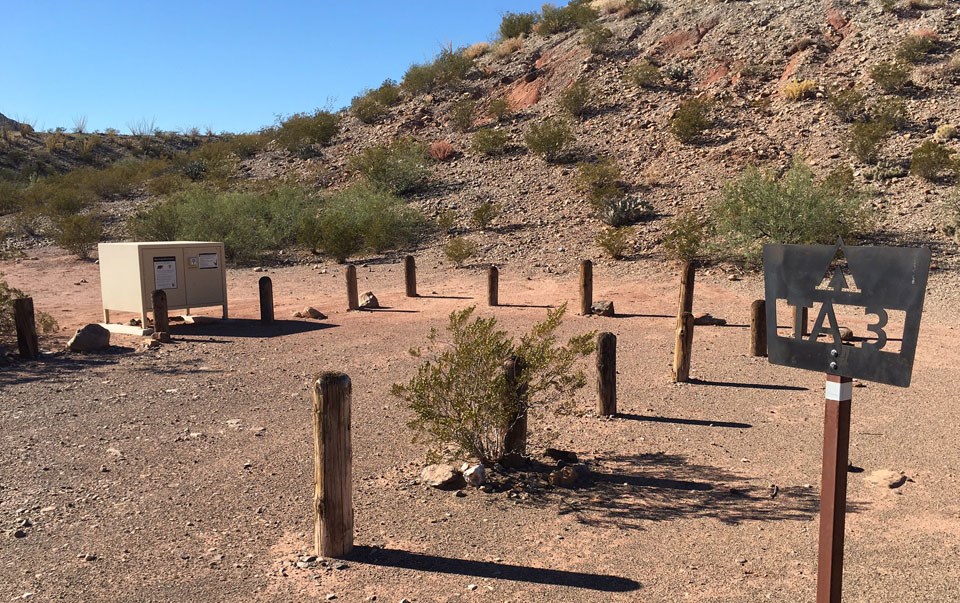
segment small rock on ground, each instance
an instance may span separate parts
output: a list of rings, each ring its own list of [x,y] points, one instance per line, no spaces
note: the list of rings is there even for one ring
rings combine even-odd
[[[373,292],[366,292],[360,297],[359,304],[359,309],[376,309],[381,307],[376,296],[375,296]]]
[[[466,483],[463,476],[455,467],[445,464],[434,464],[424,468],[421,473],[421,481],[428,486],[445,490],[457,490],[464,487]]]
[[[77,352],[92,352],[104,350],[110,346],[110,331],[98,324],[88,324],[77,330],[74,336],[68,341],[67,346],[70,351]]]

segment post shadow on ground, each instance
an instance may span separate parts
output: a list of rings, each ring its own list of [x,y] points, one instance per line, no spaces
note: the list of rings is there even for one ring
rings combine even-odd
[[[461,300],[471,300],[475,299],[474,297],[466,296],[443,295],[439,294],[418,294],[414,297],[428,299],[438,299]]]
[[[652,318],[673,319],[677,319],[676,315],[660,314],[649,314],[627,313],[623,313],[617,312],[614,314],[614,318]]]
[[[356,546],[349,558],[354,562],[387,567],[452,574],[467,576],[587,589],[605,592],[628,592],[640,589],[642,585],[635,580],[612,575],[577,572],[491,562],[452,558],[398,550],[366,546]]]
[[[809,391],[809,387],[771,384],[733,382],[725,382],[699,379],[697,378],[691,378],[686,382],[693,385],[701,385],[740,388],[745,388],[765,390],[794,391]]]
[[[376,308],[361,308],[357,311],[361,312],[380,313],[380,312],[387,313],[420,313],[420,310],[404,309],[400,309],[388,306],[382,306],[382,305]]]
[[[259,319],[236,318],[223,320],[205,320],[193,323],[182,323],[171,325],[171,337],[175,340],[179,337],[202,336],[212,336],[254,338],[268,338],[305,333],[334,328],[340,325],[327,322],[318,322],[310,320],[276,320],[269,324],[263,324]]]
[[[616,413],[615,418],[630,420],[693,426],[714,427],[740,429],[749,429],[753,427],[751,424],[738,422],[718,421],[684,418],[641,415],[626,413]]]
[[[514,308],[521,308],[544,309],[553,309],[557,306],[549,305],[525,304],[503,303],[502,302],[497,304],[497,307]]]

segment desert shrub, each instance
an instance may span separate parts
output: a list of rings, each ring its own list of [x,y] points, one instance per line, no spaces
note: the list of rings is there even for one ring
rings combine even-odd
[[[453,86],[463,80],[473,65],[473,61],[465,55],[462,50],[454,50],[451,45],[443,48],[434,60],[430,63],[412,65],[405,74],[401,85],[404,89],[413,94],[426,93],[438,88]]]
[[[645,58],[635,65],[627,69],[626,76],[627,81],[641,88],[656,88],[663,85],[663,77],[658,67]]]
[[[415,243],[426,231],[426,220],[419,211],[403,204],[401,200],[387,193],[368,186],[355,185],[326,199],[318,212],[307,215],[306,222],[302,225],[300,240],[314,249],[319,249],[340,262],[362,251],[382,252],[391,249],[403,249]]]
[[[586,81],[581,79],[576,81],[560,94],[559,103],[562,109],[574,117],[579,118],[583,117],[589,110],[592,102],[593,92],[590,86]]]
[[[783,88],[781,92],[782,96],[787,100],[793,102],[812,97],[815,95],[817,85],[815,81],[810,79],[804,80],[791,79]]]
[[[566,309],[566,305],[548,312],[546,319],[535,326],[517,342],[498,327],[496,317],[473,318],[475,306],[451,313],[447,327],[447,341],[443,341],[435,329],[427,339],[432,349],[409,382],[394,384],[392,394],[408,403],[415,417],[408,425],[431,444],[431,452],[436,453],[451,445],[489,465],[501,460],[505,453],[504,436],[517,416],[535,405],[547,405],[552,393],[569,400],[571,393],[587,384],[584,372],[574,367],[576,360],[593,352],[595,348],[595,333],[574,336],[561,346],[557,335]],[[503,365],[512,358],[523,358],[522,369],[508,382]],[[410,352],[419,358],[426,353],[418,349]]]
[[[205,177],[207,173],[207,161],[202,158],[195,159],[186,161],[181,168],[182,175],[194,182],[202,181]]]
[[[869,214],[863,196],[854,192],[840,192],[835,187],[818,184],[808,166],[796,160],[781,177],[750,167],[740,177],[726,185],[722,196],[712,208],[712,215],[719,241],[732,256],[750,263],[759,261],[763,243],[810,244],[832,244],[841,236],[847,241],[867,227]]]
[[[876,122],[885,124],[892,130],[900,129],[905,126],[908,120],[908,114],[906,106],[903,100],[896,98],[881,98],[873,102],[868,109],[869,119]]]
[[[167,196],[172,194],[187,187],[189,183],[188,179],[179,173],[169,172],[171,173],[162,174],[150,180],[146,183],[146,189],[149,194],[155,196]]]
[[[895,13],[897,8],[897,0],[879,0],[881,12],[886,13]]]
[[[493,51],[494,55],[498,58],[502,58],[519,51],[523,46],[525,39],[521,36],[511,38],[503,39],[494,46]]]
[[[502,207],[498,204],[490,201],[485,201],[471,212],[471,222],[478,230],[485,230],[500,213]]]
[[[509,137],[507,131],[491,128],[481,129],[474,133],[472,140],[471,148],[478,153],[489,156],[500,155],[506,152]]]
[[[627,256],[630,246],[630,240],[633,235],[633,228],[628,226],[617,228],[605,228],[595,239],[596,244],[608,254],[613,259],[619,260]]]
[[[177,240],[183,229],[180,209],[175,202],[164,201],[155,204],[148,208],[140,211],[126,221],[126,235],[134,241],[170,241]]]
[[[21,209],[22,203],[21,194],[22,186],[15,182],[3,179],[0,179],[0,215],[12,213]]]
[[[432,90],[435,78],[435,70],[432,64],[413,64],[406,71],[402,79],[401,85],[404,90],[412,94],[417,94],[426,93]]]
[[[613,31],[608,28],[595,23],[591,23],[585,27],[582,41],[585,47],[589,49],[592,53],[602,53],[609,42],[614,37]]]
[[[281,120],[278,127],[276,137],[279,144],[291,152],[300,153],[312,145],[317,144],[322,146],[329,144],[339,131],[339,116],[327,111],[318,110],[312,114],[304,113],[298,113]]]
[[[957,127],[952,124],[943,124],[938,126],[933,137],[938,141],[947,141],[953,138],[957,135]]]
[[[711,127],[710,109],[711,103],[707,100],[696,98],[682,102],[670,120],[670,131],[681,143],[689,143],[695,140]]]
[[[589,4],[589,0],[572,0],[569,4],[561,8],[548,4],[542,5],[541,13],[536,25],[537,33],[546,36],[551,35],[575,28],[581,28],[596,21],[599,15]]]
[[[899,60],[909,63],[920,63],[927,59],[928,56],[936,50],[938,46],[938,42],[935,36],[925,35],[913,34],[905,37],[899,46],[896,55]]]
[[[501,40],[516,38],[530,34],[537,19],[537,14],[532,12],[528,13],[518,13],[508,12],[503,14],[499,28],[499,36]]]
[[[386,145],[380,145],[367,148],[352,160],[351,165],[365,177],[374,186],[392,194],[403,195],[421,189],[429,180],[429,171],[427,164],[427,148],[422,144],[406,137],[392,141]]]
[[[0,343],[6,342],[15,340],[16,327],[13,308],[14,300],[29,296],[19,289],[11,286],[7,283],[1,272],[0,274]],[[35,320],[39,333],[46,334],[55,332],[58,327],[56,320],[50,315],[44,312],[35,310]]]
[[[475,60],[490,51],[490,44],[486,42],[479,42],[473,44],[465,49],[463,52],[466,57],[471,60]]]
[[[942,210],[943,222],[942,229],[946,235],[953,237],[960,244],[960,189],[957,189],[945,199]]]
[[[595,162],[586,162],[578,164],[578,171],[575,180],[575,185],[578,191],[585,195],[592,205],[596,205],[610,199],[622,198],[624,192],[621,182],[621,171],[615,160],[607,157]]]
[[[400,87],[393,79],[385,79],[378,88],[368,93],[376,101],[387,107],[392,107],[400,102]]]
[[[451,209],[447,209],[440,211],[436,219],[436,227],[442,232],[447,232],[451,231],[456,227],[458,219],[458,215],[456,211]]]
[[[942,144],[929,140],[922,143],[914,149],[911,156],[910,173],[927,180],[934,180],[940,176],[942,172],[949,170],[953,167],[949,150]]]
[[[525,134],[524,140],[529,150],[534,153],[543,156],[546,161],[551,162],[557,161],[576,138],[565,121],[559,118],[546,118],[541,124],[534,124],[530,126]]]
[[[353,98],[351,102],[350,109],[351,114],[364,123],[369,124],[375,123],[389,113],[388,108],[377,100],[373,95],[368,92]]]
[[[653,207],[649,202],[640,198],[623,195],[619,197],[606,198],[593,204],[601,220],[608,225],[617,228],[632,224],[651,216],[653,212]]]
[[[890,131],[890,125],[884,121],[856,122],[851,128],[848,149],[861,161],[868,164],[875,164],[880,158],[879,152],[882,145]]]
[[[449,115],[449,120],[452,127],[459,132],[467,132],[473,127],[476,108],[476,102],[471,98],[465,98],[453,103],[450,108]]]
[[[428,153],[430,157],[437,161],[443,162],[452,158],[455,153],[455,149],[451,143],[447,141],[437,141],[430,144],[428,148]]]
[[[477,254],[478,250],[478,246],[476,242],[462,237],[453,237],[447,241],[444,247],[444,253],[446,257],[458,267],[462,267],[464,262]]]
[[[271,139],[269,132],[263,131],[261,132],[232,135],[225,140],[206,144],[220,145],[229,153],[233,154],[240,159],[246,159],[254,156],[268,145]]]
[[[845,89],[830,89],[827,102],[829,106],[840,119],[846,122],[853,122],[862,119],[866,114],[867,108],[865,95],[857,88],[849,88]]]
[[[490,101],[487,108],[487,114],[499,121],[503,120],[504,117],[510,113],[510,106],[506,99],[502,98],[497,98]]]
[[[708,236],[707,228],[703,220],[690,209],[684,209],[667,223],[663,244],[665,253],[670,258],[688,261],[695,260],[702,255]]]
[[[92,213],[82,213],[60,216],[54,222],[53,238],[57,245],[72,253],[81,259],[87,259],[93,249],[102,238],[103,230],[101,217]]]
[[[911,73],[909,68],[901,63],[889,62],[881,62],[870,68],[870,76],[879,87],[887,94],[897,94],[903,91],[910,81]]]

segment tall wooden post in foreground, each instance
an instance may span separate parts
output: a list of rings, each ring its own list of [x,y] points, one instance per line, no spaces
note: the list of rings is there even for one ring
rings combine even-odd
[[[411,255],[407,255],[404,260],[405,286],[407,297],[418,297],[417,289],[416,270],[415,258]]]
[[[846,500],[852,393],[852,378],[828,374],[826,384],[824,433],[818,559],[817,603],[841,603]]]
[[[592,313],[593,295],[592,262],[589,260],[583,260],[580,264],[580,314],[584,316],[588,316]]]
[[[259,279],[259,295],[261,323],[266,325],[274,323],[274,307],[272,281],[269,276],[264,276]]]
[[[499,272],[497,266],[490,266],[488,270],[488,305],[494,307],[499,305],[498,291],[499,279]]]
[[[613,333],[603,332],[598,335],[597,346],[597,368],[598,402],[597,412],[599,416],[613,416],[617,413],[616,386],[616,348],[617,338]]]
[[[170,342],[170,330],[168,308],[167,297],[165,291],[159,289],[152,292],[152,305],[154,328],[153,338],[163,342]]]
[[[13,302],[15,326],[20,357],[26,359],[36,359],[39,355],[39,347],[36,329],[33,301],[30,297],[16,298]]]
[[[356,267],[353,265],[348,265],[346,269],[346,283],[348,303],[348,310],[359,310],[359,300],[357,278]]]
[[[687,382],[689,377],[694,326],[694,318],[692,313],[688,312],[684,312],[680,317],[676,333],[675,350],[673,368],[673,378],[674,382]]]
[[[767,355],[766,305],[764,300],[755,300],[751,305],[750,336],[750,343],[749,354],[754,357]]]
[[[351,406],[352,385],[349,377],[343,373],[325,372],[318,377],[313,386],[313,419],[315,451],[315,491],[314,495],[315,547],[316,555],[326,557],[344,557],[352,551],[353,545]]]

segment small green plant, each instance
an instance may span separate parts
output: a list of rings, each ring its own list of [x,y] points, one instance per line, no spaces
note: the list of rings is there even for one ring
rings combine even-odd
[[[391,79],[385,79],[379,87],[369,93],[372,98],[386,107],[391,107],[397,105],[400,101],[400,87],[396,82]]]
[[[443,209],[438,215],[436,219],[437,228],[442,232],[450,232],[456,227],[458,219],[458,214],[455,210],[449,209]]]
[[[947,197],[944,202],[942,211],[943,219],[943,230],[945,234],[954,238],[957,243],[960,243],[960,190],[955,190],[952,194]]]
[[[707,228],[703,220],[694,211],[686,209],[677,214],[667,225],[663,243],[665,253],[669,258],[687,261],[697,260],[702,254],[707,240]]]
[[[472,140],[472,149],[476,152],[484,155],[491,156],[500,155],[506,152],[509,136],[507,132],[499,129],[486,128],[481,129],[474,133]]]
[[[530,34],[537,19],[537,14],[532,12],[528,13],[518,13],[508,12],[503,14],[499,29],[499,35],[502,40],[528,35]]]
[[[896,54],[898,59],[907,63],[919,63],[925,61],[938,47],[936,36],[912,34],[905,37],[901,42]]]
[[[901,63],[889,62],[881,62],[870,68],[870,76],[879,87],[887,94],[899,94],[904,90],[910,81],[911,75],[911,69]]]
[[[605,228],[595,239],[596,244],[608,254],[613,259],[619,260],[626,257],[630,248],[630,241],[634,233],[632,227],[627,226],[618,228]]]
[[[539,124],[534,124],[530,126],[525,134],[524,140],[529,150],[534,153],[542,156],[548,162],[557,162],[576,138],[564,119],[553,117],[546,119]]]
[[[576,179],[576,187],[578,191],[585,195],[590,203],[595,206],[611,199],[617,199],[623,196],[624,192],[621,182],[621,171],[615,160],[611,158],[604,158],[595,162],[586,162],[578,164],[578,171]]]
[[[533,406],[549,404],[552,393],[568,401],[572,393],[586,385],[586,375],[574,366],[578,359],[595,351],[595,333],[589,333],[572,337],[561,346],[557,335],[566,309],[566,305],[548,312],[546,319],[516,341],[499,328],[495,317],[474,317],[475,307],[453,312],[446,327],[447,339],[443,342],[438,331],[433,329],[428,338],[431,350],[410,350],[417,359],[428,355],[409,382],[394,384],[392,394],[405,401],[413,412],[414,418],[408,425],[430,444],[432,452],[437,453],[451,445],[486,464],[499,462],[508,451],[504,437],[516,420]],[[509,359],[522,359],[519,371],[508,379],[503,367]]]
[[[279,144],[291,152],[300,153],[305,149],[315,144],[324,146],[330,143],[335,135],[339,132],[339,116],[329,112],[319,110],[312,114],[298,113],[280,121],[277,131],[277,140]]]
[[[584,80],[578,80],[561,93],[559,101],[560,105],[567,113],[576,118],[581,118],[586,115],[590,109],[593,97],[593,92],[589,84]]]
[[[596,54],[603,53],[610,41],[614,35],[613,31],[608,28],[595,23],[591,23],[584,28],[583,43],[591,52]]]
[[[102,219],[98,215],[91,213],[83,213],[63,216],[58,218],[54,224],[53,238],[58,245],[81,259],[88,259],[93,248],[101,241],[103,233]]]
[[[389,113],[388,108],[369,93],[352,98],[350,109],[351,114],[364,123],[369,124],[375,123]]]
[[[904,127],[907,123],[909,117],[906,106],[903,100],[896,98],[881,98],[872,103],[868,109],[869,119],[876,122],[885,124],[892,130],[896,130]]]
[[[681,143],[690,143],[696,140],[708,129],[713,125],[710,115],[711,102],[704,99],[694,98],[681,103],[670,121],[670,131]]]
[[[446,257],[458,267],[462,267],[465,261],[475,256],[478,251],[478,246],[476,242],[462,237],[452,237],[444,246],[444,253]]]
[[[663,77],[658,67],[645,58],[637,64],[629,68],[626,73],[626,79],[634,85],[643,88],[658,88],[662,86],[664,82]]]
[[[828,105],[841,120],[848,123],[863,119],[866,115],[867,109],[866,102],[866,98],[862,91],[854,87],[855,88],[837,89],[830,89],[828,96]]]
[[[476,103],[473,99],[468,97],[455,102],[451,105],[449,113],[449,120],[452,127],[459,132],[467,132],[473,127],[476,108]]]
[[[933,137],[939,142],[947,141],[957,136],[958,131],[956,126],[952,124],[943,124],[938,126]]]
[[[880,149],[891,129],[889,124],[884,121],[855,122],[850,131],[850,139],[848,145],[849,150],[861,161],[868,164],[876,164],[880,157]]]
[[[653,206],[647,201],[636,197],[623,196],[614,198],[608,198],[594,204],[601,220],[608,225],[617,228],[629,225],[647,218],[653,214]]]
[[[471,216],[471,223],[480,231],[486,230],[493,221],[500,213],[501,209],[500,205],[491,201],[485,201],[472,211]]]
[[[927,180],[935,180],[945,171],[950,170],[953,166],[949,150],[943,145],[928,139],[915,148],[911,156],[910,173]]]
[[[490,101],[487,108],[487,114],[498,121],[502,121],[510,112],[510,106],[506,99],[502,98],[497,98]]]
[[[392,194],[402,195],[414,192],[422,188],[429,181],[429,170],[427,166],[427,148],[423,144],[403,138],[394,140],[386,145],[380,145],[368,148],[352,160],[351,166],[358,171],[374,186]]]
[[[568,5],[560,8],[550,4],[543,4],[538,22],[536,24],[536,30],[540,35],[547,36],[572,29],[584,27],[596,21],[599,16],[598,12],[591,7],[589,0],[572,0]]]

